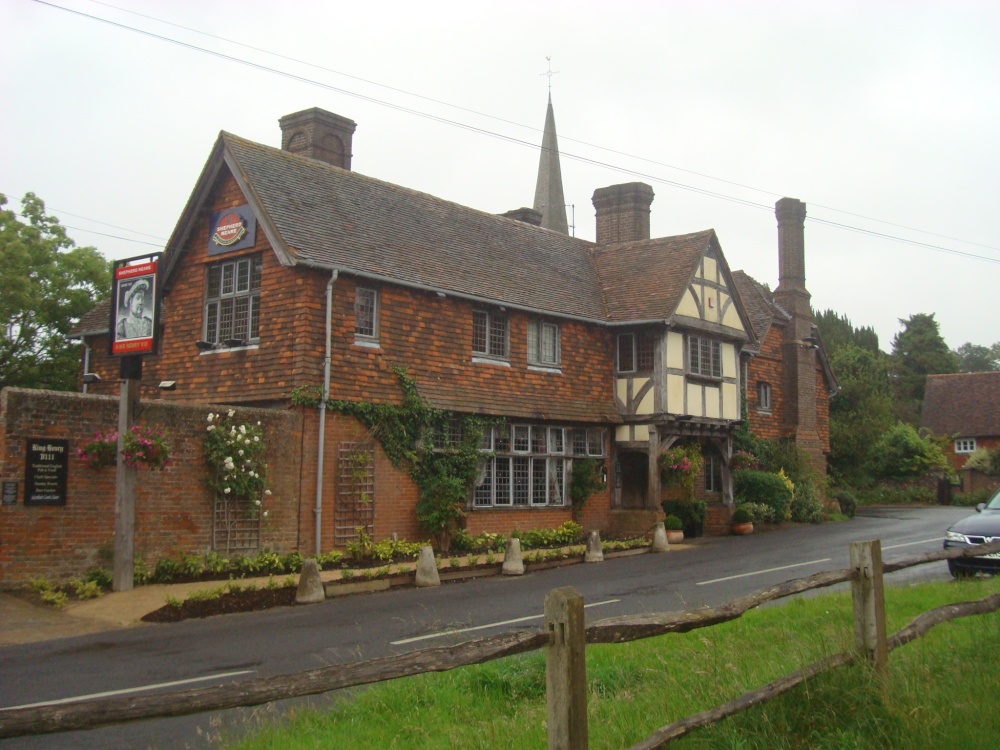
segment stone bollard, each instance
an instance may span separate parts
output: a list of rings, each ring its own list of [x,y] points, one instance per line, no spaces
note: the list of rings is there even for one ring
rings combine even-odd
[[[432,547],[428,545],[421,547],[416,570],[415,585],[421,587],[440,586],[440,579],[435,560]]]
[[[502,570],[502,575],[523,575],[525,571],[519,539],[511,537],[507,540],[504,560]]]
[[[588,537],[584,561],[585,563],[604,562],[604,557],[598,530],[592,530]]]
[[[316,559],[310,558],[303,561],[296,596],[296,603],[301,604],[315,603],[324,601],[326,597],[325,588],[320,576],[318,565]]]
[[[657,553],[664,553],[668,551],[669,547],[663,522],[658,522],[655,527],[651,551]]]

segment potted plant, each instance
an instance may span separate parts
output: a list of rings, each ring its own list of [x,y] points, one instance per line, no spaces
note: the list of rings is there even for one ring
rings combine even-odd
[[[734,512],[731,518],[731,532],[735,535],[747,535],[753,533],[753,528],[752,517],[749,511],[745,508],[741,507],[737,507]]]
[[[670,514],[665,517],[663,522],[668,543],[674,544],[683,541],[684,537],[683,526],[682,520],[676,515]]]

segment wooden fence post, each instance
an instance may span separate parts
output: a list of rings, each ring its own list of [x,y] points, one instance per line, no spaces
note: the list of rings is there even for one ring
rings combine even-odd
[[[850,566],[856,577],[852,582],[853,615],[854,619],[855,647],[870,662],[878,676],[883,679],[887,677],[887,647],[884,605],[883,572],[880,540],[850,543]]]
[[[546,650],[546,676],[548,743],[549,750],[587,750],[588,744],[584,609],[583,597],[572,586],[552,590],[546,597],[544,603],[545,628],[551,638]]]

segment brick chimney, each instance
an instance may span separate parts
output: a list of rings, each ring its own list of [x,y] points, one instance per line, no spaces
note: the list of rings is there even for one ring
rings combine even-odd
[[[526,207],[522,207],[501,214],[502,217],[513,219],[525,223],[535,226],[542,226],[543,216],[541,211]]]
[[[301,155],[328,163],[346,170],[351,169],[353,135],[357,127],[355,121],[318,108],[312,108],[281,117],[279,121],[282,132],[282,150]]]
[[[592,201],[596,211],[596,235],[598,244],[606,244],[646,240],[650,239],[650,206],[654,197],[653,189],[645,183],[633,182],[598,189],[594,192]]]
[[[785,330],[783,345],[785,405],[783,416],[785,434],[794,439],[796,445],[810,456],[812,463],[821,473],[825,473],[825,461],[819,437],[817,421],[817,361],[810,300],[811,296],[805,286],[804,227],[806,204],[796,199],[785,197],[776,202],[775,211],[778,228],[779,283],[774,293],[775,300],[792,318]]]

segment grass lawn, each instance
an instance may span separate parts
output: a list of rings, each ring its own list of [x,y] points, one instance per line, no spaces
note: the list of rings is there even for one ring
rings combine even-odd
[[[1000,734],[1000,713],[994,708],[1000,671],[1000,613],[961,619],[936,627],[925,637],[891,653],[889,682],[883,691],[866,667],[847,667],[822,675],[778,698],[673,743],[676,748],[781,750],[795,748],[853,750],[948,748],[973,750],[993,746]],[[658,727],[725,702],[829,654],[849,649],[853,643],[850,593],[789,600],[786,605],[751,611],[737,621],[684,634],[673,634],[620,645],[588,646],[589,748],[619,750],[642,739]],[[445,673],[416,676],[342,694],[328,711],[300,710],[228,747],[247,750],[311,748],[546,748],[545,664],[542,651]],[[921,612],[948,603],[976,599],[1000,591],[999,577],[886,588],[886,610],[890,634]]]

